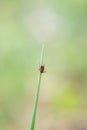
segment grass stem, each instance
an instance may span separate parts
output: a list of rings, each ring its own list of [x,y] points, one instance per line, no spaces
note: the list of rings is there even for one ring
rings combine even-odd
[[[42,73],[40,72],[39,71],[38,83],[36,91],[35,99],[34,104],[33,110],[31,123],[30,126],[30,130],[34,130],[36,117],[36,114],[38,102],[39,94],[41,82]],[[44,46],[43,44],[42,49],[41,56],[40,65],[44,64],[43,63],[43,59],[44,51]]]

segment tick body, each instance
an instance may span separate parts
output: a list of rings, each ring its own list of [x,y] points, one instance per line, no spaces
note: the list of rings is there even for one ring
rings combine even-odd
[[[44,73],[44,65],[41,65],[39,68],[40,73]]]

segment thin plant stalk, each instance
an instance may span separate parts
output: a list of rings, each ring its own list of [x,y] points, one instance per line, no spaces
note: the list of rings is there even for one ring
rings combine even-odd
[[[36,91],[35,99],[34,104],[33,110],[31,123],[30,126],[30,130],[34,130],[36,117],[36,114],[38,102],[39,94],[41,83],[42,74],[43,73],[39,72],[38,83]],[[44,64],[43,63],[43,59],[44,51],[44,46],[43,44],[42,49],[41,56],[40,65]]]

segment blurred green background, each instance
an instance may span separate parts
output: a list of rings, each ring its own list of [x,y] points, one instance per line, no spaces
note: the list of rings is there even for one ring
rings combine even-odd
[[[87,127],[86,123],[87,119],[87,100],[86,102],[87,94],[87,32],[87,0],[65,0],[31,0],[0,0],[0,130],[29,130],[30,123],[33,105],[36,88],[37,84],[38,74],[38,70],[42,45],[44,42],[45,46],[45,50],[44,61],[46,72],[43,76],[40,93],[35,129],[38,130],[78,130],[82,127]]]

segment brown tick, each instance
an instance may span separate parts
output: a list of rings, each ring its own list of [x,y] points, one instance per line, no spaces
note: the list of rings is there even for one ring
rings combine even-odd
[[[45,72],[44,69],[44,65],[41,65],[39,68],[40,73],[44,73]]]

